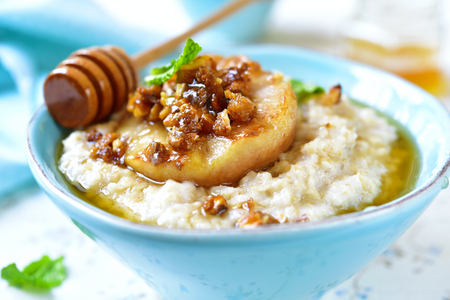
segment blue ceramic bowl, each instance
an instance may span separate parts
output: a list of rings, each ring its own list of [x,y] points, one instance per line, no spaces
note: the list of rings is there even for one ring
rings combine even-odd
[[[448,186],[447,172],[449,165],[450,141],[448,133],[450,119],[444,107],[430,95],[419,88],[397,77],[375,69],[352,62],[296,48],[260,45],[249,47],[216,51],[225,54],[244,53],[261,63],[265,69],[276,69],[296,78],[312,81],[327,87],[340,82],[350,97],[371,106],[395,119],[409,130],[419,147],[421,158],[421,168],[416,188],[408,194],[392,202],[370,210],[339,216],[317,222],[297,224],[288,224],[251,230],[184,230],[160,228],[131,222],[112,215],[93,206],[76,197],[69,188],[57,168],[56,148],[67,132],[53,121],[45,107],[41,108],[30,122],[27,141],[30,166],[38,183],[55,204],[87,235],[102,248],[138,274],[165,299],[220,300],[317,299],[327,290],[341,283],[359,271],[381,253],[410,227],[442,189]]]

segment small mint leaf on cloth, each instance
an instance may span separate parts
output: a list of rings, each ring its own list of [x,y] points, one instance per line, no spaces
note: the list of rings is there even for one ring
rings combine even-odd
[[[59,286],[66,279],[66,269],[62,262],[63,258],[62,256],[55,260],[52,260],[46,255],[39,260],[31,263],[21,271],[19,271],[15,263],[9,265],[2,269],[1,273],[1,277],[5,280],[12,286],[23,289],[38,290],[47,290]]]
[[[197,55],[202,49],[201,47],[190,38],[188,38],[181,54],[177,60],[174,59],[168,64],[160,67],[154,68],[150,71],[151,75],[145,77],[144,81],[145,81],[147,85],[160,85],[167,81],[184,65],[189,63],[194,60]]]

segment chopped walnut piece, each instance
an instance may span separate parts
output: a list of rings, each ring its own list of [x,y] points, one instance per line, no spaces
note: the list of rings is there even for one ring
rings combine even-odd
[[[169,99],[169,97],[166,92],[161,92],[160,96],[161,98],[160,97],[160,102],[164,107],[169,106],[170,106],[169,103],[168,97]]]
[[[231,85],[234,82],[239,82],[239,83],[244,81],[244,75],[248,68],[248,64],[245,62],[243,63],[239,63],[239,65],[237,66],[233,66],[223,70],[223,74],[221,78],[222,80],[222,85],[227,86]]]
[[[155,122],[160,120],[159,115],[163,107],[160,103],[156,103],[151,109],[149,115],[148,114],[147,120],[150,121]]]
[[[342,91],[340,84],[339,84],[330,88],[330,90],[325,94],[320,97],[320,102],[322,105],[331,106],[339,103],[341,98],[341,89]]]
[[[130,96],[128,102],[127,111],[132,112],[135,117],[143,117],[148,115],[154,103],[158,103],[161,96],[161,86],[153,85],[148,88],[139,87],[135,93]]]
[[[108,163],[112,163],[117,165],[124,166],[124,157],[128,142],[125,137],[120,137],[115,133],[107,133],[100,139],[97,142],[91,149],[90,153],[90,157],[94,159],[100,159]]]
[[[251,211],[246,215],[245,215],[238,220],[236,224],[236,227],[243,228],[254,228],[259,226],[272,224],[276,224],[280,223],[279,221],[272,216],[268,214],[263,213],[260,211]]]
[[[163,123],[166,127],[173,127],[172,131],[168,134],[168,141],[171,146],[177,151],[185,151],[193,149],[194,144],[200,140],[200,138],[197,133],[198,133],[202,130],[202,126],[199,119],[199,114],[197,110],[190,104],[183,104],[177,112],[169,114],[164,120]]]
[[[224,94],[226,98],[230,99],[230,101],[227,108],[229,112],[229,116],[231,120],[239,122],[248,122],[254,114],[256,110],[255,104],[248,98],[239,93],[234,93],[227,89]]]
[[[163,121],[164,126],[169,127],[178,127],[179,125],[179,123],[177,119],[177,114],[168,114]]]
[[[236,81],[232,83],[228,88],[228,90],[229,90],[234,93],[242,93],[242,83]]]
[[[185,98],[182,98],[180,99],[174,103],[174,105],[170,108],[172,108],[172,112],[176,111],[180,109],[182,105],[186,104],[190,104],[190,101],[189,100]]]
[[[200,120],[201,126],[202,127],[201,132],[205,134],[209,134],[213,132],[213,128],[215,121],[215,117],[212,115],[208,113],[207,114],[203,114]]]
[[[208,94],[204,85],[192,85],[194,86],[190,86],[188,90],[183,93],[183,97],[188,100],[194,105],[201,107],[206,106],[208,102]]]
[[[185,83],[181,83],[180,85],[180,83],[176,85],[176,90],[174,95],[176,99],[178,99],[182,98],[182,96],[185,90],[186,90],[187,84]]]
[[[143,153],[148,160],[152,162],[152,164],[156,166],[157,165],[164,162],[168,161],[170,157],[170,152],[162,143],[153,141],[147,146]]]
[[[207,55],[203,55],[196,58],[196,59],[189,63],[182,66],[181,66],[180,70],[196,70],[201,67],[207,67],[212,69],[216,69],[216,63],[212,58],[212,57]]]
[[[201,68],[204,68],[214,70],[216,69],[216,62],[209,56],[204,55],[206,56],[200,56],[198,57],[188,64],[181,66],[180,70],[177,73],[177,82],[179,83],[183,83],[192,84],[195,79],[197,71]]]
[[[209,196],[204,202],[202,207],[205,213],[212,215],[219,215],[227,211],[228,207],[227,201],[225,200],[223,196],[219,195],[215,196]]]
[[[231,132],[231,127],[230,120],[228,114],[228,110],[226,109],[221,112],[218,115],[214,124],[213,128],[214,134],[215,134],[219,136],[229,136]]]
[[[309,221],[309,219],[307,215],[305,214],[303,214],[303,215],[293,221],[294,223],[298,223],[305,222]]]
[[[193,69],[189,70],[185,69],[185,71],[182,67],[177,73],[177,83],[185,83],[189,84],[193,82],[195,79],[195,75],[197,71],[197,69]]]
[[[153,103],[145,101],[145,99],[135,99],[133,104],[134,104],[132,112],[133,112],[134,117],[143,117],[149,114],[150,111]]]
[[[221,84],[215,80],[216,77],[212,74],[211,69],[204,67],[200,67],[195,75],[195,79],[197,83],[200,83],[204,85],[209,99],[211,96],[211,109],[217,112],[221,111],[227,107],[227,103],[224,95],[223,88]]]
[[[160,119],[163,120],[170,114],[171,110],[171,108],[167,106],[165,107],[160,111],[159,116]]]
[[[248,74],[252,72],[257,72],[261,70],[260,66],[257,62],[249,61],[241,61],[236,64],[230,64],[234,65],[222,70],[222,74],[221,77],[222,81],[222,85],[224,89],[228,89],[235,93],[239,92],[248,97],[250,93],[247,84],[249,80]]]
[[[182,131],[175,129],[168,134],[168,143],[172,146],[174,150],[183,152],[188,151],[192,149],[194,149],[195,144],[201,140],[198,134],[196,133],[186,133]]]
[[[103,136],[103,134],[95,129],[92,129],[87,135],[86,137],[88,142],[96,142],[102,138]]]
[[[180,108],[180,112],[177,113],[178,117],[178,121],[182,127],[184,132],[189,133],[196,133],[201,131],[201,125],[199,121],[199,115],[197,111],[192,105],[188,104],[183,104]]]
[[[119,150],[122,146],[123,148],[124,143],[119,139],[115,139],[112,143],[113,151],[121,151]]]
[[[159,98],[160,100],[160,95],[162,91],[162,85],[151,85],[151,86],[147,88],[143,88],[141,87],[136,90],[142,95],[143,99],[144,98],[154,103],[158,102]]]
[[[245,201],[240,203],[238,206],[238,208],[241,208],[245,210],[250,212],[251,211],[254,209],[254,202],[252,198],[249,198],[249,199]]]

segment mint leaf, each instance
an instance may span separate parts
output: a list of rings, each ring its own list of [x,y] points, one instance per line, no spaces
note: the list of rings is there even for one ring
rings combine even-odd
[[[24,289],[47,290],[59,286],[63,282],[66,277],[66,270],[62,262],[63,258],[62,256],[56,260],[52,260],[47,256],[43,256],[40,260],[30,263],[23,271],[19,271],[15,263],[9,265],[1,270],[1,277],[7,281],[12,286]]]
[[[181,66],[189,63],[194,60],[197,55],[202,49],[201,47],[190,38],[188,38],[181,54],[177,60],[173,59],[170,64],[155,68],[150,71],[151,75],[147,76],[144,80],[147,85],[160,85],[165,82],[169,80],[181,67]]]
[[[158,75],[168,71],[171,68],[175,65],[176,61],[175,59],[171,59],[173,60],[168,64],[164,65],[160,67],[156,67],[151,70],[150,73],[153,75]]]
[[[294,90],[295,96],[296,94],[298,104],[300,104],[306,100],[314,96],[319,95],[324,93],[325,91],[322,87],[309,83],[304,83],[300,81],[295,79],[291,79],[290,81],[292,89]]]

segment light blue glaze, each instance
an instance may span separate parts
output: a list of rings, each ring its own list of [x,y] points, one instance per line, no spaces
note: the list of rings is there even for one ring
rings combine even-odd
[[[345,93],[352,98],[369,105],[392,117],[408,128],[420,148],[422,165],[416,189],[404,197],[374,209],[336,217],[321,221],[294,225],[280,225],[252,230],[195,231],[187,230],[174,230],[138,224],[119,218],[92,206],[72,195],[55,163],[56,146],[67,132],[54,123],[45,108],[41,108],[30,123],[28,135],[29,161],[34,175],[38,183],[57,206],[87,235],[113,256],[132,269],[161,294],[162,299],[195,300],[259,300],[278,299],[285,300],[318,299],[324,291],[337,285],[355,274],[381,253],[411,226],[446,184],[448,173],[450,141],[448,131],[450,120],[445,108],[434,98],[419,88],[399,78],[381,71],[352,62],[296,48],[262,45],[228,50],[206,49],[226,54],[245,53],[262,64],[265,69],[275,69],[302,80],[311,81],[327,87],[341,82]]]

